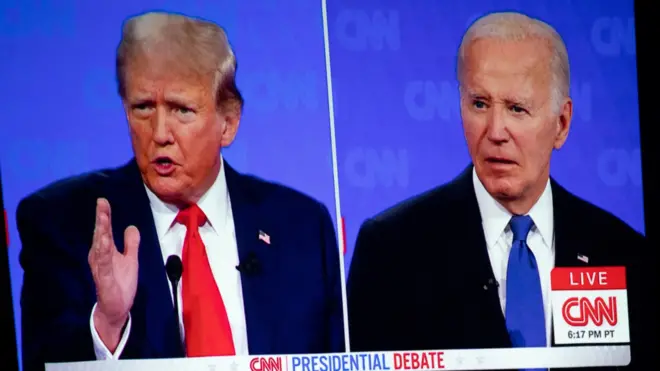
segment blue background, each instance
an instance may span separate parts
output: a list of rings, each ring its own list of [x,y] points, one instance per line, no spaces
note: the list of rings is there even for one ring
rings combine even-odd
[[[455,73],[455,54],[464,31],[473,20],[489,11],[518,10],[547,21],[563,36],[569,52],[575,108],[573,124],[566,146],[553,157],[552,175],[573,192],[615,214],[643,233],[643,218],[633,11],[633,0],[456,1],[422,0],[366,0],[354,1],[328,0],[327,8],[333,92],[340,207],[346,220],[347,248],[345,259],[348,266],[361,221],[398,202],[454,178],[469,162],[460,121]],[[154,9],[180,12],[213,20],[225,28],[239,60],[238,83],[247,101],[236,143],[224,153],[228,161],[239,170],[292,186],[324,202],[335,218],[335,198],[323,28],[322,2],[309,0],[205,1],[124,0],[120,1],[24,0],[0,3],[0,77],[4,116],[0,129],[0,161],[2,165],[5,203],[9,216],[11,245],[9,250],[16,321],[20,329],[19,295],[23,276],[17,259],[20,247],[14,216],[18,201],[27,194],[59,178],[99,168],[120,165],[132,156],[127,127],[114,81],[114,59],[122,22],[127,16]]]

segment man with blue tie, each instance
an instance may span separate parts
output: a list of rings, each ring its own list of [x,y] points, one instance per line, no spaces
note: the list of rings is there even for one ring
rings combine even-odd
[[[516,13],[493,13],[478,20],[466,31],[459,49],[457,64],[462,122],[467,145],[473,164],[451,182],[405,201],[364,222],[358,235],[347,284],[350,338],[352,351],[529,347],[553,346],[550,276],[552,268],[562,266],[626,266],[627,272],[633,367],[640,368],[651,333],[653,314],[642,303],[646,283],[642,275],[651,273],[644,264],[644,237],[611,214],[571,194],[549,176],[551,153],[563,146],[568,136],[572,113],[572,102],[569,95],[569,65],[566,47],[557,32],[544,22]]]
[[[167,13],[146,13],[127,20],[117,52],[117,78],[135,157],[124,166],[87,173],[53,183],[22,200],[17,210],[17,223],[22,243],[20,259],[25,274],[21,299],[24,371],[44,370],[44,363],[94,360],[333,352],[344,351],[339,251],[330,214],[323,204],[292,189],[236,172],[223,158],[220,151],[234,141],[244,103],[235,83],[236,60],[222,28],[208,21]]]

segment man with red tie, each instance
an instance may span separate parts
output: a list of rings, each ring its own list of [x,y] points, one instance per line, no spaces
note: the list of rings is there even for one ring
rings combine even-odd
[[[17,210],[17,223],[22,243],[20,260],[25,274],[21,300],[24,370],[43,370],[44,363],[108,359],[161,358],[261,354],[344,352],[339,253],[333,225],[327,208],[311,198],[289,188],[237,173],[219,153],[235,139],[244,102],[235,84],[236,61],[223,29],[212,23],[175,14],[148,13],[127,20],[117,52],[117,80],[130,131],[135,158],[122,167],[101,170],[58,181],[23,199]]]

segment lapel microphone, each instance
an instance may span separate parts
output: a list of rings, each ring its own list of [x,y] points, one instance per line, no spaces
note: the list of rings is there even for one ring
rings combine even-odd
[[[256,275],[261,271],[261,265],[255,253],[253,252],[249,252],[246,257],[246,259],[242,260],[236,267],[237,270],[247,276]]]
[[[181,278],[183,269],[182,262],[180,257],[176,255],[170,255],[167,259],[165,268],[166,268],[167,275],[172,287],[172,292],[174,300],[174,304],[175,314],[178,322],[179,313],[178,306],[178,297],[177,292],[178,284]]]
[[[494,278],[489,278],[487,282],[483,284],[483,289],[487,291],[491,290],[495,290],[499,288],[499,282]]]

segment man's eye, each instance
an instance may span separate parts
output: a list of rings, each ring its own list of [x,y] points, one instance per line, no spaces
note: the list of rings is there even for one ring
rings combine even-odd
[[[486,104],[482,101],[477,100],[473,102],[474,107],[478,109],[481,109],[486,108]]]
[[[526,111],[525,109],[519,106],[515,105],[514,105],[510,108],[513,112],[518,113],[525,113]]]
[[[133,106],[133,109],[139,113],[143,113],[147,112],[152,109],[152,106],[150,104],[144,103],[142,104],[137,104]]]
[[[195,112],[193,109],[185,107],[176,107],[175,109],[174,107],[174,112],[180,116],[182,116],[187,119],[194,117]]]

